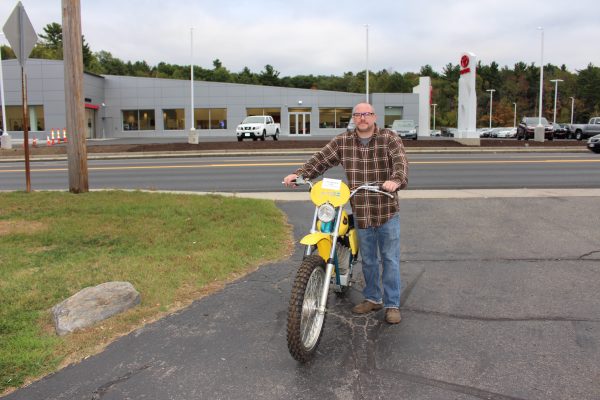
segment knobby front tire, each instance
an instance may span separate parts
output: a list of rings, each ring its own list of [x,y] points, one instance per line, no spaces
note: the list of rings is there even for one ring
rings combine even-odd
[[[322,335],[325,315],[318,313],[318,303],[325,284],[330,285],[325,280],[325,262],[319,255],[310,255],[305,258],[299,268],[294,281],[288,310],[287,333],[288,349],[293,358],[302,363],[308,362],[313,357]]]

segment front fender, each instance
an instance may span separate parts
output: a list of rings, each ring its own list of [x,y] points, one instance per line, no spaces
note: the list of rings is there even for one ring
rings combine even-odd
[[[312,233],[305,236],[301,239],[300,243],[306,245],[317,245],[318,252],[321,257],[326,263],[329,258],[331,250],[332,243],[332,239],[331,234],[316,232],[317,233]]]

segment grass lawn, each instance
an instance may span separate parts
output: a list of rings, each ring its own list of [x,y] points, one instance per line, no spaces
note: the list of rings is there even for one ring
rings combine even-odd
[[[291,233],[284,216],[271,201],[204,196],[115,191],[74,194],[62,192],[0,193],[0,393],[97,352],[116,337],[185,305],[266,262],[287,257],[292,249]],[[62,337],[55,336],[49,308],[84,288],[109,281],[129,281],[140,292],[142,301],[139,306],[90,328]]]

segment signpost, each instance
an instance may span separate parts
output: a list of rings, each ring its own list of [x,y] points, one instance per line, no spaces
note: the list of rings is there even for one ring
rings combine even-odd
[[[26,78],[24,71],[25,64],[29,56],[37,41],[37,36],[21,2],[19,2],[11,14],[3,27],[3,31],[17,58],[21,66],[22,92],[23,128],[23,142],[25,158],[26,182],[26,191],[30,193],[31,189],[30,168],[28,135],[29,133],[28,106],[27,101]]]

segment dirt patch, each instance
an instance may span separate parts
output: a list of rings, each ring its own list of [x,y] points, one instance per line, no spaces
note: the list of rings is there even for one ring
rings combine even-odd
[[[9,221],[0,221],[0,236],[6,236],[12,234],[29,234],[36,233],[42,231],[46,229],[46,224],[36,221],[14,220]]]
[[[107,153],[154,152],[201,151],[217,151],[221,150],[234,151],[271,150],[313,148],[322,148],[329,141],[323,139],[315,140],[244,141],[200,142],[199,144],[179,143],[118,144],[110,145],[87,145],[88,154]],[[587,143],[583,141],[569,140],[558,140],[541,142],[531,141],[518,141],[514,139],[481,139],[481,147],[585,147]],[[446,148],[451,147],[456,148],[467,147],[457,142],[449,139],[435,139],[431,140],[404,140],[405,148]],[[30,148],[30,155],[43,155],[66,154],[67,148],[65,144],[48,147],[44,146]],[[10,150],[4,149],[0,151],[0,156],[23,156],[23,147],[16,147]]]

